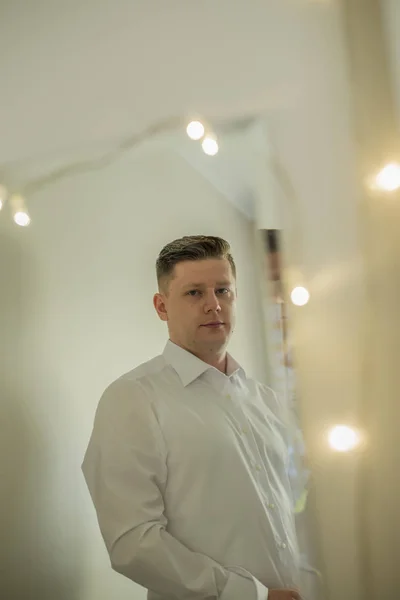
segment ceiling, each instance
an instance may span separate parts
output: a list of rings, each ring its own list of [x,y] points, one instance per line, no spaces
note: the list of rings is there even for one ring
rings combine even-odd
[[[329,3],[309,0],[203,0],[199,2],[192,0],[105,0],[69,1],[39,0],[29,3],[23,0],[3,0],[0,4],[0,77],[1,99],[0,126],[0,170],[18,167],[19,160],[25,164],[50,161],[60,153],[74,154],[97,145],[102,147],[164,118],[203,115],[212,123],[224,123],[265,113],[272,115],[289,109],[306,90],[307,77],[314,77],[309,58],[308,29],[316,19],[323,19],[329,8]],[[246,163],[249,140],[248,129],[223,132],[221,153],[213,159],[207,157],[179,131],[171,136],[170,142],[190,163],[212,181],[215,186],[245,212],[251,212],[251,184]]]
[[[322,114],[327,101],[336,102],[339,86],[328,90],[323,82],[328,62],[318,58],[325,39],[331,35],[335,8],[332,0],[180,0],[60,0],[1,0],[0,5],[0,173],[16,172],[22,165],[33,171],[40,162],[42,170],[58,156],[74,157],[112,145],[121,138],[168,117],[188,118],[202,114],[214,127],[266,114],[270,122],[291,123],[292,140],[283,151],[290,163],[301,163],[297,148],[301,148],[300,138],[307,134],[298,123],[302,105],[311,114]],[[221,133],[221,153],[212,159],[203,155],[198,145],[188,141],[182,130],[170,134],[169,143],[246,214],[252,214],[251,173],[248,168],[252,140],[247,127],[237,130],[227,127]],[[400,23],[400,10],[398,0],[386,0],[389,25],[392,29],[393,55],[399,52],[398,37],[393,30],[393,23]]]
[[[167,0],[72,0],[68,2],[49,0],[3,0],[0,4],[0,39],[1,133],[0,164],[15,159],[123,135],[161,118],[195,113],[226,119],[279,107],[299,80],[297,73],[302,35],[301,24],[313,5],[306,0],[218,0]]]

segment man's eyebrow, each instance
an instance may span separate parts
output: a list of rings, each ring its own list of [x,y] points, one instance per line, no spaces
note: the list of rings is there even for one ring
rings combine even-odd
[[[198,283],[189,283],[184,285],[185,288],[196,288],[204,286],[204,284]]]
[[[189,284],[185,284],[184,288],[198,288],[205,287],[205,284],[203,283],[187,283]],[[220,281],[216,283],[216,287],[228,287],[232,285],[232,282],[226,280],[224,281]]]

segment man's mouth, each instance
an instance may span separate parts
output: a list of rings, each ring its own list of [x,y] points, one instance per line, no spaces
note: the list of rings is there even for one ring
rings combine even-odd
[[[207,327],[214,328],[219,327],[225,323],[218,321],[213,321],[202,325],[202,327]]]

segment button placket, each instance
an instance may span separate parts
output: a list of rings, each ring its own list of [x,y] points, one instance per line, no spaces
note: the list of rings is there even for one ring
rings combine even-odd
[[[223,387],[222,392],[223,398],[226,400],[232,401],[234,398],[234,390],[232,389],[232,385],[228,380]]]
[[[265,511],[270,514],[270,521],[273,528],[276,547],[281,555],[283,561],[287,560],[287,553],[288,547],[286,530],[279,507],[276,503],[274,495],[274,488],[271,489],[269,467],[267,463],[264,470],[262,457],[257,442],[257,430],[254,434],[256,437],[250,436],[252,440],[251,448],[252,446],[251,456],[253,459],[250,463],[252,469],[263,491]],[[247,416],[247,412],[245,408],[242,418],[249,423],[251,419]]]
[[[249,415],[248,417],[245,409],[240,415],[240,420],[246,422],[241,431],[244,436],[244,430],[248,431],[250,435],[246,436],[248,451],[248,455],[250,459],[250,466],[252,470],[260,488],[264,490],[264,505],[266,510],[269,514],[272,527],[274,532],[275,543],[278,551],[281,556],[281,561],[287,560],[287,548],[286,533],[279,509],[275,502],[274,491],[270,487],[268,466],[264,466],[257,442],[251,433]]]
[[[245,410],[241,409],[240,411],[235,409],[235,390],[232,389],[233,385],[229,382],[224,387],[223,394],[224,400],[229,401],[230,411],[235,414],[235,419],[238,421],[240,434],[243,439],[243,444],[249,458],[249,464],[257,480],[261,482],[268,475],[263,472],[263,468],[260,459],[259,451],[256,442],[251,434],[250,423]],[[273,519],[273,521],[279,523],[279,530],[282,525],[277,509],[276,504],[267,497],[265,506]],[[287,546],[283,539],[285,538],[276,538],[276,544],[280,552],[283,552]]]
[[[243,444],[249,459],[249,463],[253,471],[261,474],[262,468],[261,464],[257,460],[258,449],[257,448],[251,434],[251,430],[249,421],[243,408],[236,410],[236,401],[235,403],[236,394],[234,389],[232,389],[233,386],[230,382],[225,385],[223,392],[224,398],[230,401],[231,411],[234,415],[238,425],[238,431],[243,440]]]

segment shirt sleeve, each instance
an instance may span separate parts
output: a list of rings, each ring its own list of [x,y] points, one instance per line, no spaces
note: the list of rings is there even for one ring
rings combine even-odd
[[[95,507],[100,529],[109,554],[113,569],[140,585],[160,595],[181,600],[268,600],[268,589],[245,570],[238,567],[224,567],[209,557],[190,550],[168,533],[163,496],[167,479],[166,449],[161,429],[152,403],[138,381],[126,379],[120,379],[109,387],[101,398],[96,414],[93,430],[82,466],[83,473]]]

